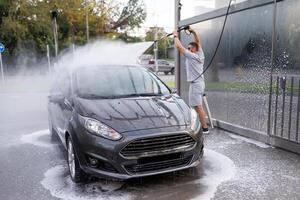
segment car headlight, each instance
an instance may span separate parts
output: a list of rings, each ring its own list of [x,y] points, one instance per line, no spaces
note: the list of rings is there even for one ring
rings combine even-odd
[[[191,109],[191,125],[190,127],[192,131],[197,132],[198,132],[200,128],[200,124],[198,116],[198,113],[193,109]]]
[[[96,135],[104,137],[111,140],[118,140],[122,138],[122,135],[117,132],[111,128],[98,121],[94,119],[89,118],[85,118],[85,120],[84,125],[87,130]]]

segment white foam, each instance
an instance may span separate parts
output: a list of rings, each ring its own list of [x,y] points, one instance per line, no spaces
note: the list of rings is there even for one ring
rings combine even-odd
[[[59,165],[50,169],[44,174],[45,178],[41,182],[44,188],[48,189],[52,196],[66,200],[116,200],[116,199],[120,200],[124,200],[133,199],[133,196],[128,193],[121,192],[119,189],[121,188],[123,183],[119,182],[107,181],[99,181],[92,183],[83,184],[79,184],[73,183],[71,179],[68,175],[68,171],[67,168],[61,165]]]
[[[233,134],[227,133],[226,134],[232,138],[244,141],[245,142],[250,143],[262,148],[270,148],[271,146],[266,144],[262,142],[261,142],[248,138]]]
[[[44,174],[44,178],[41,182],[44,188],[48,189],[53,196],[59,198],[70,200],[79,200],[88,199],[86,200],[118,199],[125,200],[134,198],[133,194],[125,190],[121,190],[122,183],[118,182],[113,182],[97,181],[97,182],[80,185],[73,183],[70,178],[68,174],[67,166],[58,165],[50,169]],[[201,185],[201,189],[205,188],[204,192],[193,199],[200,200],[208,200],[214,197],[216,191],[219,185],[233,178],[236,172],[235,166],[233,162],[227,157],[221,154],[211,150],[205,148],[205,153],[203,159],[202,165],[204,165],[204,176],[197,180],[192,183]]]
[[[236,169],[234,164],[232,160],[225,156],[212,150],[206,149],[204,151],[203,161],[202,159],[202,164],[204,164],[204,176],[198,180],[194,181],[194,183],[199,184],[205,188],[205,192],[201,194],[194,198],[192,199],[197,200],[208,200],[214,197],[215,193],[217,190],[218,186],[222,184],[224,182],[228,181],[234,177],[236,173]]]
[[[53,144],[49,143],[49,141],[44,141],[40,139],[40,137],[45,136],[50,134],[49,130],[48,129],[44,129],[46,130],[43,130],[31,133],[32,134],[23,135],[20,139],[21,143],[26,144],[30,144],[41,147],[48,148],[53,147]]]

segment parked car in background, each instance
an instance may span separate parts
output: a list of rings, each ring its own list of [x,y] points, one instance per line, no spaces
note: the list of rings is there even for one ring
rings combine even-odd
[[[71,178],[75,182],[83,182],[87,174],[99,177],[111,177],[119,179],[125,179],[171,172],[197,166],[203,154],[203,136],[200,123],[196,111],[188,106],[181,97],[175,94],[154,74],[141,67],[133,66],[85,66],[68,73],[60,73],[50,92],[48,106],[50,134],[58,135],[67,151],[68,166]]]
[[[158,64],[158,72],[163,72],[165,75],[170,74],[174,75],[175,71],[175,67],[174,63],[172,63],[166,60],[160,59],[157,60]],[[149,64],[143,64],[143,66],[153,72],[157,71],[156,70],[156,66],[155,61],[154,59],[150,59],[148,63]]]

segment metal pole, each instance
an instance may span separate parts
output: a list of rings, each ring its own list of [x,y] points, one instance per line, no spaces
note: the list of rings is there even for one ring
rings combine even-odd
[[[49,45],[47,45],[47,54],[48,66],[49,74],[51,74],[51,67],[50,54]]]
[[[57,22],[56,17],[54,17],[53,20],[53,30],[54,38],[55,52],[55,57],[57,57],[58,53],[58,37]]]
[[[85,0],[85,5],[86,3],[85,8],[85,10],[86,14],[85,12],[86,18],[86,33],[87,43],[89,40],[89,17],[88,10],[89,12],[88,7],[87,0]]]
[[[275,61],[276,47],[276,26],[277,8],[277,0],[274,0],[273,20],[272,38],[272,45],[271,62],[270,77],[270,81],[269,98],[268,116],[267,130],[267,134],[270,135],[271,135],[271,115],[272,101],[273,83],[273,74]]]
[[[4,75],[3,66],[2,57],[2,53],[0,53],[0,62],[1,72],[1,76],[2,82],[4,85]]]
[[[180,80],[181,79],[180,74],[180,56],[179,52],[176,47],[174,47],[175,55],[175,82],[177,90],[178,95],[180,95],[181,91],[181,87]],[[175,0],[175,29],[177,30],[179,26],[180,16],[181,5],[180,0]],[[178,36],[180,40],[180,33]]]
[[[155,56],[154,54],[155,58],[155,71],[157,75],[158,72],[158,64],[157,60],[158,54],[158,29],[156,25],[155,30],[155,39],[154,48],[154,52]]]
[[[75,44],[73,42],[72,47],[72,52],[74,56],[75,54]]]

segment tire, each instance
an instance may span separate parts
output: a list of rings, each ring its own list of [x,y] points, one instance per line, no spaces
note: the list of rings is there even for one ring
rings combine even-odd
[[[69,138],[67,140],[67,155],[68,167],[70,175],[71,178],[73,182],[77,183],[81,183],[86,181],[87,177],[87,176],[83,170],[81,169],[79,164],[78,159],[74,150],[73,144],[72,141],[69,136]]]
[[[166,71],[165,70],[164,74],[167,75],[170,73]]]
[[[170,72],[171,72],[172,75],[174,75],[175,71],[173,67]]]

